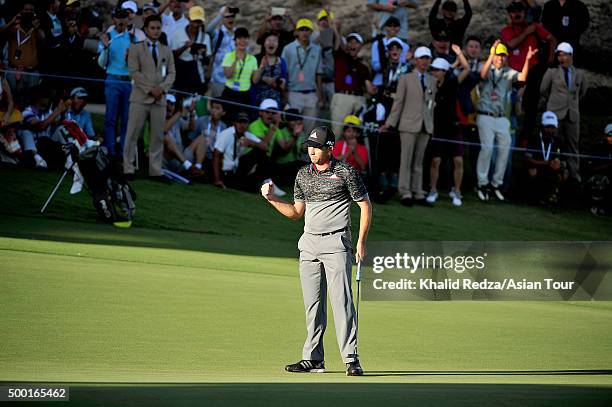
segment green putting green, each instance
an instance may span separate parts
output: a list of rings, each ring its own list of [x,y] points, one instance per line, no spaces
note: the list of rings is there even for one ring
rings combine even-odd
[[[339,356],[331,314],[326,336],[327,374],[291,375],[283,371],[284,364],[300,359],[305,327],[295,248],[301,224],[283,219],[259,197],[205,186],[162,186],[138,179],[134,184],[139,196],[137,217],[131,230],[120,230],[93,221],[94,214],[86,194],[70,198],[65,184],[45,217],[36,214],[58,175],[10,171],[8,187],[18,205],[0,208],[0,382],[62,383],[71,386],[71,400],[79,405],[280,405],[474,405],[608,405],[612,397],[612,302],[365,302],[361,303],[359,350],[367,377],[347,379]],[[427,239],[436,240],[552,240],[554,235],[567,240],[605,240],[610,223],[579,212],[556,214],[524,206],[482,205],[471,200],[463,209],[450,207],[405,209],[396,204],[376,207],[371,240]]]

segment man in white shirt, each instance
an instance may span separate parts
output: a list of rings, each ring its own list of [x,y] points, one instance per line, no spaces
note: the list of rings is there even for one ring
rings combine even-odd
[[[247,113],[239,112],[235,117],[233,126],[226,129],[217,136],[214,147],[213,170],[213,177],[214,185],[224,189],[228,187],[252,192],[258,189],[262,183],[269,181],[267,177],[269,170],[269,161],[267,156],[268,144],[248,131],[249,117]]]

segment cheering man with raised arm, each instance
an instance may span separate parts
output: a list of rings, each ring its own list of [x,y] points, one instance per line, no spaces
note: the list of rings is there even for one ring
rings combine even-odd
[[[357,335],[356,316],[351,287],[352,251],[350,228],[350,201],[356,201],[361,210],[359,236],[356,248],[355,258],[358,263],[363,260],[372,211],[367,191],[360,175],[354,168],[333,158],[332,151],[335,140],[335,134],[327,127],[318,127],[312,130],[305,142],[311,162],[298,171],[294,188],[294,203],[285,202],[275,195],[273,183],[263,184],[261,194],[284,216],[296,220],[305,214],[304,232],[298,242],[300,275],[306,315],[307,336],[303,349],[302,360],[284,367],[289,373],[324,372],[324,358],[323,337],[327,324],[326,299],[328,285],[334,316],[337,339],[348,377],[364,375],[356,353]]]

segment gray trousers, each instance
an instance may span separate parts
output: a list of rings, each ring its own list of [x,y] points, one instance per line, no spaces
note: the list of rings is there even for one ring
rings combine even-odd
[[[569,120],[569,112],[565,118],[559,121],[559,135],[565,144],[568,152],[572,154],[579,154],[580,123],[579,119],[573,122]],[[570,176],[580,181],[580,173],[579,169],[580,163],[579,157],[575,156],[568,156],[567,161],[570,172]]]
[[[137,155],[137,142],[145,123],[148,117],[150,124],[149,166],[149,176],[158,176],[163,175],[162,171],[163,151],[163,142],[166,105],[150,104],[144,104],[131,101],[129,109],[129,117],[127,126],[123,157],[123,166],[125,174],[133,174],[135,171],[135,166]]]
[[[356,351],[357,332],[356,327],[356,315],[352,297],[351,279],[352,275],[352,261],[353,255],[350,232],[346,231],[326,236],[320,236],[304,233],[297,244],[300,251],[299,269],[305,309],[307,336],[303,349],[302,360],[324,360],[324,353],[323,336],[325,332],[327,323],[327,292],[328,288],[333,312],[337,339],[343,362],[347,363],[357,360]]]

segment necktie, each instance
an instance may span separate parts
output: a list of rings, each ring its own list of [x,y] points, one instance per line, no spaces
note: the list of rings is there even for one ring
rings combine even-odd
[[[158,58],[156,48],[156,43],[153,43],[151,44],[152,48],[152,54],[153,60],[156,66],[157,66],[158,62]]]
[[[420,79],[423,92],[426,90],[425,79],[425,78],[424,74],[420,74]]]

